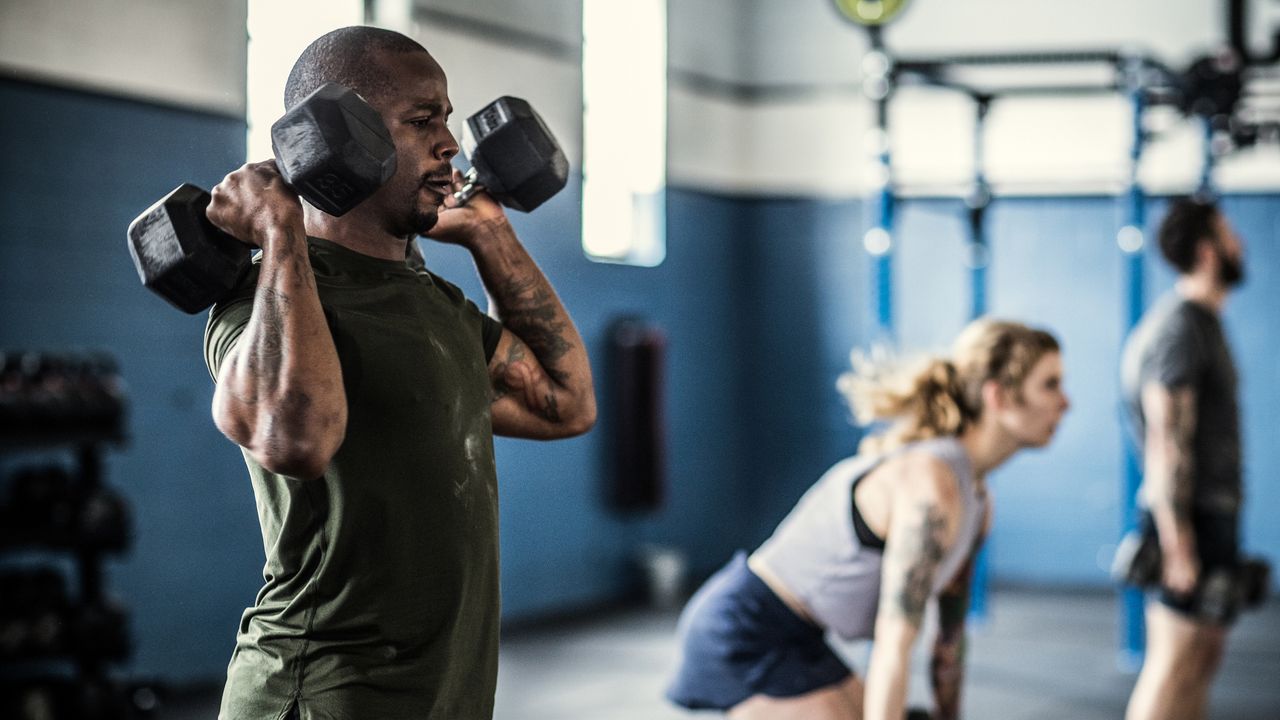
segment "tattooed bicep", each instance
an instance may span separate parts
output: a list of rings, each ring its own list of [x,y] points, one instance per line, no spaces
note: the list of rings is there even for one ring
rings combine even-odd
[[[1175,440],[1188,439],[1194,432],[1196,421],[1196,395],[1194,390],[1186,387],[1170,388],[1158,383],[1149,383],[1142,389],[1142,407],[1148,424],[1154,431],[1166,433]]]
[[[1196,421],[1196,399],[1195,392],[1188,388],[1182,388],[1171,392],[1170,414],[1169,423],[1175,437],[1182,446],[1189,448],[1195,433]]]
[[[504,331],[489,363],[489,372],[493,388],[493,400],[500,399],[514,390],[509,374],[513,364],[520,363],[529,357],[528,347],[517,337],[512,333]]]
[[[898,614],[916,627],[920,626],[934,585],[936,574],[948,547],[949,523],[946,515],[936,502],[921,502],[900,511],[904,514],[894,522],[886,545],[881,582],[880,611]]]

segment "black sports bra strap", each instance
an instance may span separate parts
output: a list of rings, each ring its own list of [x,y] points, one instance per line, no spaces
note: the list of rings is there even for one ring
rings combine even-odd
[[[855,492],[858,484],[866,475],[864,474],[855,479],[851,485],[850,502],[852,517],[855,533],[861,545],[867,549],[884,550],[885,546],[885,540],[874,533],[866,523],[857,505]]]

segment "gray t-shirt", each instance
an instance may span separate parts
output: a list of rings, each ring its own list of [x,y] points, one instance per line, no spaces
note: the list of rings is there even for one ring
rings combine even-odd
[[[1139,450],[1144,443],[1146,426],[1141,404],[1141,388],[1153,381],[1170,389],[1191,388],[1196,394],[1196,424],[1193,442],[1194,482],[1193,507],[1201,511],[1237,513],[1242,499],[1241,476],[1241,456],[1236,368],[1218,315],[1212,310],[1171,292],[1159,300],[1144,316],[1127,340],[1123,352],[1121,368],[1122,392]]]

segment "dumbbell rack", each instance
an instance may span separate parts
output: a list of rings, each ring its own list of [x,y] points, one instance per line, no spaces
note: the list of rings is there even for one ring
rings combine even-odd
[[[123,501],[104,482],[103,457],[107,447],[125,444],[125,402],[115,362],[105,355],[73,355],[24,352],[0,354],[0,471],[0,579],[0,717],[16,720],[136,720],[153,716],[154,691],[126,687],[111,677],[110,666],[128,659],[130,649],[127,614],[112,604],[105,589],[103,564],[108,556],[125,552],[129,540],[128,513]],[[74,576],[75,593],[67,591],[67,575]]]

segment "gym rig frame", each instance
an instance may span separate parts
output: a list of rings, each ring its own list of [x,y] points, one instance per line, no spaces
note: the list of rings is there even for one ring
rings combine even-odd
[[[1260,142],[1280,143],[1280,115],[1267,117],[1249,101],[1280,98],[1280,28],[1273,33],[1271,51],[1259,55],[1249,49],[1246,37],[1248,0],[1224,0],[1227,40],[1213,52],[1197,58],[1182,72],[1147,54],[1108,49],[1055,52],[1005,52],[918,57],[894,55],[885,44],[884,28],[905,7],[905,0],[862,2],[833,0],[844,17],[865,30],[870,46],[862,61],[862,94],[874,105],[875,184],[865,200],[867,223],[863,243],[873,260],[871,283],[878,341],[892,342],[895,336],[892,292],[893,232],[901,186],[894,186],[888,126],[895,90],[906,85],[944,88],[967,96],[974,102],[973,177],[965,203],[967,207],[970,317],[977,318],[987,312],[987,267],[991,255],[985,216],[995,197],[984,168],[985,122],[992,104],[1004,98],[1040,96],[1062,98],[1121,94],[1133,108],[1126,179],[1119,195],[1124,217],[1115,237],[1126,267],[1127,292],[1122,329],[1127,334],[1138,323],[1147,305],[1144,259],[1147,194],[1139,181],[1138,168],[1152,135],[1143,122],[1147,112],[1157,106],[1171,107],[1202,126],[1202,165],[1196,195],[1210,200],[1218,195],[1212,174],[1219,159]],[[1025,68],[1086,65],[1111,67],[1113,80],[1096,84],[1020,84],[984,88],[961,81],[956,70],[997,66]],[[1121,589],[1118,665],[1134,673],[1141,665],[1145,644],[1142,590],[1128,587]],[[1137,527],[1137,493],[1141,480],[1141,464],[1134,444],[1125,437],[1122,492],[1122,534]],[[979,624],[987,618],[988,557],[985,548],[976,560],[970,614]]]

